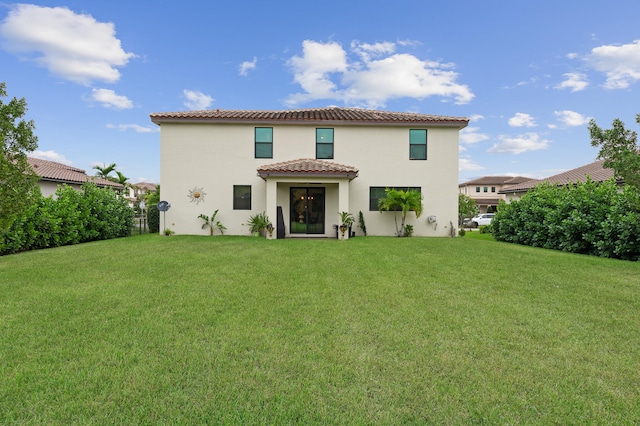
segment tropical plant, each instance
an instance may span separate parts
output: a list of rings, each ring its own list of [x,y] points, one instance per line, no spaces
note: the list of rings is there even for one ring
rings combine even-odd
[[[362,211],[359,211],[358,221],[359,223],[358,225],[359,227],[362,231],[365,237],[367,234],[367,233],[365,221],[364,216]]]
[[[353,215],[351,213],[347,212],[340,212],[339,214],[341,219],[341,223],[346,226],[348,227],[350,225],[354,223],[355,219]]]
[[[414,211],[417,219],[423,211],[422,196],[421,192],[414,190],[400,190],[392,188],[385,188],[385,197],[380,199],[378,203],[379,212],[386,211],[394,211],[394,218],[396,229],[396,236],[401,237],[405,235],[405,224],[407,215],[409,211]],[[397,212],[401,212],[401,221],[400,228],[398,228],[397,217]]]
[[[98,165],[93,166],[93,169],[97,170],[96,174],[96,178],[97,177],[105,179],[112,180],[114,179],[110,176],[111,173],[116,171],[117,164],[113,163],[109,165],[103,164],[102,166]]]
[[[152,233],[158,233],[160,228],[160,213],[156,206],[160,200],[160,185],[157,185],[156,190],[152,192],[147,193],[144,198],[147,207],[146,211],[149,230]]]
[[[210,232],[210,236],[213,236],[215,229],[218,229],[222,236],[226,228],[220,221],[216,221],[216,217],[218,213],[219,209],[216,209],[210,217],[206,215],[201,214],[197,217],[201,219],[205,222],[202,226],[202,229],[209,228]]]
[[[250,227],[250,232],[253,234],[263,234],[269,224],[271,223],[268,216],[267,216],[266,212],[262,212],[250,216],[247,222]]]
[[[413,225],[409,224],[407,224],[408,225],[405,225],[403,237],[411,237],[413,234]]]

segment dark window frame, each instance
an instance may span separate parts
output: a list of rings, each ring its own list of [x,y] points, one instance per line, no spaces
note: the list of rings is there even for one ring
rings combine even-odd
[[[335,132],[335,128],[316,128],[316,159],[334,159],[334,154]],[[331,130],[331,142],[320,141],[319,134],[320,130],[326,131],[327,130]],[[330,155],[320,155],[319,148],[325,148],[329,145],[331,151]]]
[[[422,194],[421,187],[399,186],[382,186],[384,187],[376,186],[369,186],[369,211],[379,211],[378,206],[378,201],[384,196],[386,188],[398,190],[406,190],[404,191],[412,190],[416,190]],[[374,198],[374,191],[378,192]]]
[[[254,158],[273,158],[273,127],[254,127]],[[271,133],[270,141],[266,141],[258,140],[258,129],[270,129]],[[270,155],[258,155],[259,147],[268,147],[269,147]]]
[[[251,203],[252,195],[252,190],[251,185],[233,185],[233,210],[251,210],[252,201]],[[237,191],[243,188],[248,188],[248,198],[245,194],[247,194],[246,192],[241,196],[237,197]]]
[[[410,129],[409,132],[409,159],[411,160],[424,161],[428,159],[427,153],[428,149],[428,133],[427,129]],[[424,132],[424,142],[415,142],[413,136],[414,132]],[[418,148],[423,148],[425,152],[416,152]],[[422,149],[419,150],[422,151]]]

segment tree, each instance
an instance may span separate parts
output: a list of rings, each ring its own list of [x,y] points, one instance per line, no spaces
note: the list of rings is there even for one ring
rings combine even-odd
[[[398,230],[397,215],[394,215],[394,219],[396,227],[396,236],[401,237],[405,235],[405,227],[406,217],[409,211],[414,211],[418,219],[423,211],[422,196],[421,192],[414,190],[399,190],[392,188],[385,188],[385,197],[380,199],[378,202],[378,207],[380,212],[387,211],[401,212],[401,224]]]
[[[617,119],[613,121],[611,129],[604,130],[598,127],[593,118],[588,125],[591,139],[591,145],[595,147],[600,147],[600,151],[598,155],[598,159],[604,159],[604,167],[610,168],[614,170],[617,178],[625,180],[625,184],[636,188],[640,188],[640,148],[637,142],[637,134],[636,132],[625,129],[624,124],[621,120]],[[640,125],[640,113],[636,117],[636,122]]]
[[[115,163],[111,163],[113,164],[100,166],[98,165],[92,166],[94,167],[92,168],[97,170],[96,175],[97,177],[114,181],[113,177],[109,176],[112,172],[116,172],[117,173],[115,169],[117,167]]]
[[[37,183],[38,177],[27,161],[27,153],[34,151],[37,147],[37,138],[33,132],[35,128],[33,120],[26,121],[22,118],[27,110],[27,104],[24,98],[18,99],[14,98],[6,104],[1,99],[7,95],[5,82],[0,82],[0,232],[6,231],[16,217],[24,211],[31,202],[33,193],[37,191]]]
[[[465,194],[459,193],[458,200],[458,209],[459,225],[461,225],[464,218],[471,218],[475,216],[479,211],[478,207],[475,200]]]

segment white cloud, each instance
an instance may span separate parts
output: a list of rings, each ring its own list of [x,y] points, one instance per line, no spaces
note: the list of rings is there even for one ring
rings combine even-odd
[[[466,127],[459,132],[460,143],[470,144],[474,144],[483,141],[488,140],[489,136],[483,133],[479,132],[479,128],[475,127]]]
[[[110,129],[115,129],[121,131],[133,130],[137,133],[155,133],[160,131],[159,127],[152,127],[142,126],[135,124],[118,124],[120,125],[107,124],[106,127]]]
[[[597,71],[604,73],[606,76],[606,81],[604,87],[608,89],[623,89],[640,79],[640,40],[635,40],[634,42],[622,45],[605,45],[594,48],[586,58],[587,63]]]
[[[294,105],[309,101],[323,99],[336,100],[356,105],[361,104],[370,107],[384,106],[389,99],[405,97],[420,99],[432,96],[438,96],[454,99],[456,103],[462,104],[470,102],[474,96],[468,87],[457,83],[458,74],[452,70],[455,65],[436,61],[422,60],[412,55],[395,52],[396,44],[388,42],[369,44],[354,41],[351,46],[353,51],[361,61],[350,61],[346,52],[341,45],[335,42],[322,43],[306,39],[303,43],[303,56],[295,56],[288,60],[294,74],[294,81],[300,85],[304,92],[291,95],[288,99],[289,104]]]
[[[548,148],[550,141],[544,139],[540,139],[539,135],[535,133],[528,133],[514,137],[511,137],[502,135],[499,137],[500,142],[493,145],[487,152],[492,153],[503,153],[520,154],[524,152],[540,150]]]
[[[58,153],[52,150],[43,151],[41,150],[37,150],[29,154],[30,157],[56,162],[67,165],[72,165],[71,161],[66,159],[64,155]]]
[[[470,116],[470,121],[474,122],[477,121],[481,120],[485,118],[483,115],[477,114],[475,114]]]
[[[516,113],[514,117],[512,117],[508,120],[508,124],[513,127],[536,127],[535,119],[531,115],[524,113]]]
[[[471,160],[467,159],[461,159],[463,158],[459,159],[459,171],[476,171],[485,169],[486,168],[479,165],[480,164],[475,163]]]
[[[242,77],[247,75],[249,70],[253,70],[256,68],[257,64],[257,57],[254,57],[252,61],[246,61],[241,64],[239,68],[239,73]]]
[[[579,55],[578,54],[574,52],[571,52],[566,55],[566,57],[569,59],[575,59],[579,57]]]
[[[566,88],[571,89],[571,92],[575,92],[583,90],[589,85],[586,74],[580,73],[566,73],[562,75],[567,79],[554,87],[561,90]]]
[[[184,104],[188,109],[193,110],[199,110],[208,108],[214,100],[212,97],[198,91],[194,91],[186,89],[182,91],[185,98]]]
[[[554,114],[558,119],[561,123],[567,126],[579,126],[584,125],[589,123],[591,117],[587,117],[579,113],[573,111],[567,110],[561,111],[554,111]]]
[[[92,95],[91,99],[100,103],[105,107],[109,108],[122,109],[128,109],[133,108],[133,103],[125,96],[120,95],[116,94],[113,90],[107,89],[95,89],[95,87],[92,91]]]
[[[85,14],[77,14],[65,7],[44,7],[27,4],[16,4],[0,25],[0,35],[5,39],[4,48],[33,61],[46,68],[52,73],[68,80],[87,85],[94,81],[117,82],[121,76],[117,67],[125,66],[131,57],[136,57],[133,53],[126,52],[122,49],[120,40],[116,38],[114,24],[97,22],[92,16]]]

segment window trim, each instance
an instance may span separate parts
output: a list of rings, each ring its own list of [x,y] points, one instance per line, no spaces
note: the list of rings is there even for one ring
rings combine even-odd
[[[233,210],[251,210],[252,204],[252,189],[251,185],[233,185]],[[242,188],[244,187],[248,187],[248,208],[245,206],[239,206],[240,202],[247,202],[241,197],[236,197],[236,189]]]
[[[422,194],[422,190],[421,187],[401,186],[369,186],[369,211],[379,211],[378,206],[378,201],[382,197],[373,197],[373,190],[378,190],[382,189],[382,194],[388,188],[398,190],[406,190],[404,191],[412,190],[416,190]],[[375,203],[373,202],[375,198]]]
[[[335,133],[335,128],[316,128],[316,143],[315,148],[316,146],[315,159],[334,159],[335,151],[334,153]],[[331,142],[321,142],[319,139],[318,130],[331,130]],[[326,145],[331,145],[331,152],[330,156],[326,156],[320,157],[318,151],[319,145],[328,146]]]
[[[273,127],[254,127],[254,158],[260,159],[265,158],[273,158]],[[271,141],[268,142],[264,141],[258,141],[258,129],[271,129]],[[258,146],[270,146],[270,156],[258,156]]]
[[[428,133],[427,129],[409,129],[409,159],[419,161],[426,161],[428,158]],[[412,155],[412,149],[415,145],[415,147],[420,147],[424,146],[424,158],[414,157]],[[412,142],[413,138],[412,137],[413,132],[424,132],[424,143],[420,142],[416,143],[417,142]]]

